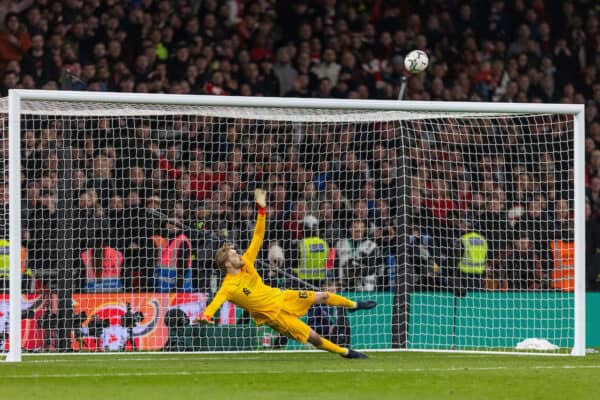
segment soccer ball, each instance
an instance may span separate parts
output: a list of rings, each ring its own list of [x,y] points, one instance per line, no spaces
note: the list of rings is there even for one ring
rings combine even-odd
[[[427,55],[424,51],[418,50],[413,50],[405,56],[404,61],[404,65],[407,71],[413,74],[417,74],[425,70],[428,66],[429,60]]]

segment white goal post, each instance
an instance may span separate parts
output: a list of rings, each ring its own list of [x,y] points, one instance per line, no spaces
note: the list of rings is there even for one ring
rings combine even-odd
[[[344,171],[348,144],[353,147],[357,165],[370,173],[358,183],[360,194],[342,201],[357,208],[364,199],[367,236],[379,237],[382,229],[399,242],[395,266],[378,266],[385,289],[378,299],[390,299],[388,306],[375,309],[373,318],[352,319],[353,341],[363,348],[375,350],[416,350],[513,352],[517,341],[528,339],[519,325],[531,318],[547,317],[549,327],[561,325],[542,339],[558,342],[560,349],[549,354],[585,355],[585,128],[584,105],[317,99],[51,91],[33,90],[9,90],[8,102],[0,103],[0,115],[9,126],[2,139],[8,144],[8,221],[10,268],[7,362],[21,362],[22,276],[21,244],[23,235],[22,198],[22,159],[25,124],[39,119],[82,118],[82,129],[88,129],[85,121],[102,117],[140,118],[134,123],[150,127],[156,120],[164,138],[163,148],[184,138],[172,139],[173,126],[162,121],[180,118],[199,131],[208,124],[242,127],[242,135],[258,135],[261,129],[273,129],[263,137],[276,137],[278,128],[286,131],[292,143],[284,142],[282,156],[269,158],[268,166],[252,166],[247,170],[284,177],[284,183],[269,181],[271,187],[289,187],[290,182],[284,166],[290,145],[299,152],[303,171],[314,178],[316,191],[315,216],[322,202],[333,202],[326,193],[334,175],[347,182],[355,178]],[[564,291],[551,282],[554,249],[535,256],[547,270],[530,272],[521,258],[506,262],[511,246],[533,229],[519,222],[542,196],[549,214],[565,206],[564,212],[572,221],[574,284]],[[513,205],[502,228],[486,228],[488,272],[494,256],[498,258],[495,274],[472,291],[468,284],[463,294],[457,265],[466,261],[454,248],[460,226],[472,231],[485,218],[475,210],[476,197],[482,203],[497,201]],[[434,272],[415,272],[409,239],[414,239],[407,224],[416,230],[434,220],[428,235],[443,255],[435,255]],[[368,182],[379,176],[384,164],[396,179],[390,181],[406,189],[394,191],[384,207],[393,202],[394,232],[378,224],[382,217],[378,193],[391,189]],[[350,288],[336,280],[339,290],[365,298],[381,294],[361,275],[362,283]],[[558,236],[554,217],[542,227],[545,243]],[[385,330],[374,335],[383,339],[367,338],[367,325],[376,325],[385,320]],[[558,177],[551,189],[564,194],[555,197],[544,193],[549,187],[544,180],[550,173]],[[498,137],[524,138],[537,132],[536,147],[527,139],[522,143],[501,141]],[[298,272],[298,245],[294,242],[289,275]],[[496,250],[491,236],[500,232],[511,236]],[[325,141],[306,148],[301,140],[313,134]],[[294,189],[291,216],[298,202],[305,202],[301,189]],[[422,214],[416,214],[411,201],[423,195]],[[351,129],[356,144],[336,141]],[[468,199],[457,197],[465,180],[470,186]],[[360,218],[354,214],[336,222],[345,227]],[[242,165],[263,163],[267,156],[241,160]],[[517,201],[521,175],[526,200]],[[221,153],[228,143],[218,142],[212,148]],[[493,326],[475,326],[486,319],[495,320]],[[449,193],[446,205],[437,202],[444,193]],[[211,171],[218,168],[221,158],[215,156]],[[385,156],[377,161],[374,147]],[[562,165],[564,170],[554,173],[554,165]],[[352,196],[352,189],[335,191]],[[42,352],[53,351],[58,345],[43,348]],[[340,156],[325,158],[334,149]],[[341,232],[334,243],[340,243],[345,235]],[[339,261],[327,267],[336,271]],[[411,284],[400,279],[405,273]],[[513,303],[508,313],[501,309]],[[510,324],[498,327],[508,317]],[[537,171],[542,164],[551,169]],[[470,144],[470,137],[482,141]],[[524,287],[512,281],[522,279]],[[370,253],[361,262],[374,258]],[[352,268],[361,269],[359,260]],[[248,144],[260,149],[261,143]],[[495,160],[494,148],[501,157]],[[470,204],[462,207],[461,198]],[[371,188],[378,196],[368,195]],[[510,332],[518,332],[505,341]],[[209,207],[203,202],[198,209]],[[473,171],[479,165],[483,171]]]

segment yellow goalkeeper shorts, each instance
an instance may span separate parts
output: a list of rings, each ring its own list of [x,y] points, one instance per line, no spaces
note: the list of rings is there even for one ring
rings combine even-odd
[[[307,343],[311,328],[305,323],[298,318],[305,315],[314,302],[315,291],[306,291],[286,290],[284,293],[284,301],[283,306],[279,314],[274,318],[265,323],[280,333],[301,343]]]

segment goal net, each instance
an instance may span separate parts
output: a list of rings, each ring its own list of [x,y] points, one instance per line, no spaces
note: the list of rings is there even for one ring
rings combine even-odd
[[[20,331],[21,343],[12,353],[29,352],[238,351],[311,349],[309,345],[290,340],[264,325],[256,325],[251,316],[234,303],[225,303],[215,316],[215,326],[198,325],[195,320],[214,296],[224,275],[214,265],[214,252],[226,242],[242,253],[252,238],[257,214],[252,191],[257,188],[268,190],[268,213],[265,237],[255,265],[266,284],[284,289],[332,291],[356,300],[377,300],[376,309],[354,313],[338,307],[313,306],[302,319],[316,332],[341,345],[363,350],[429,350],[508,351],[540,349],[553,353],[581,353],[581,267],[581,182],[577,182],[576,137],[583,137],[574,114],[582,110],[568,105],[562,114],[530,104],[506,113],[493,105],[435,108],[400,102],[342,102],[166,96],[102,94],[53,93],[45,100],[27,100],[28,91],[20,91],[12,145],[20,167],[20,190],[9,191],[9,116],[6,99],[2,103],[3,204],[0,312],[0,352],[9,351],[12,332]],[[9,213],[17,211],[21,239],[20,246],[9,246]],[[20,298],[8,296],[10,263],[21,279]],[[10,310],[18,311],[19,330],[10,325]]]

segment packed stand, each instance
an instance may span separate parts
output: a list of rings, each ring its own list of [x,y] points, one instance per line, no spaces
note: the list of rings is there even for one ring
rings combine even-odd
[[[410,265],[410,285],[416,290],[480,289],[501,290],[566,289],[553,285],[551,273],[557,255],[572,239],[572,166],[556,155],[573,147],[571,137],[559,137],[558,146],[535,159],[521,160],[512,156],[524,148],[536,149],[568,131],[568,120],[527,120],[521,130],[497,133],[505,139],[494,138],[498,121],[490,120],[475,128],[467,122],[394,123],[388,126],[342,124],[325,130],[309,126],[300,138],[276,124],[174,117],[156,123],[124,118],[87,119],[68,131],[54,121],[31,121],[23,135],[24,188],[24,246],[29,260],[23,271],[30,270],[43,281],[70,281],[76,290],[204,290],[214,287],[212,252],[225,239],[244,248],[252,234],[254,214],[248,194],[259,183],[270,191],[270,236],[262,256],[265,279],[286,280],[290,275],[343,290],[390,290],[400,279],[398,265]],[[433,1],[417,6],[408,1],[235,1],[28,1],[0,3],[3,30],[0,34],[1,94],[14,87],[54,89],[69,84],[73,90],[368,99],[397,99],[404,71],[402,57],[414,47],[428,52],[431,64],[426,73],[409,77],[405,99],[416,100],[586,103],[588,288],[600,288],[600,271],[594,270],[600,249],[600,121],[597,110],[600,100],[598,7],[592,1],[460,2],[450,9],[445,1]],[[161,261],[162,250],[183,231],[189,239],[177,242],[175,259],[192,260],[191,272],[162,277],[172,285],[157,286],[156,267]],[[301,240],[317,237],[323,240],[324,275],[305,276],[295,261],[303,259]],[[486,270],[476,279],[461,274],[462,240],[469,233],[468,242],[487,252]],[[91,277],[110,266],[119,280],[90,286]],[[422,135],[410,143],[400,143],[396,136],[404,127]],[[486,133],[478,148],[467,148],[474,131]],[[486,155],[484,150],[500,144],[505,150],[498,155]],[[74,260],[67,268],[47,264],[63,259]],[[74,144],[70,150],[59,145],[66,135]],[[411,200],[407,208],[397,201],[405,196]],[[165,130],[177,133],[175,137],[160,136]]]

